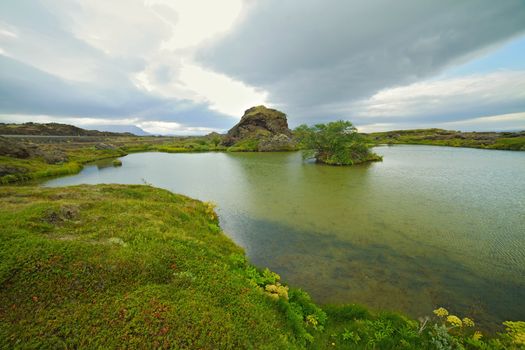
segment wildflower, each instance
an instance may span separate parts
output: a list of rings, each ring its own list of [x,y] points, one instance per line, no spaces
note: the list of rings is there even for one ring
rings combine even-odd
[[[469,327],[474,327],[475,324],[473,320],[467,317],[466,317],[464,318],[463,318],[462,322],[464,326]]]
[[[448,324],[449,323],[454,327],[462,327],[462,322],[460,318],[454,315],[449,315],[446,320],[447,320]]]
[[[319,322],[315,316],[316,315],[307,315],[306,318],[306,323],[311,325],[316,329]]]
[[[266,285],[264,289],[265,289],[266,294],[277,300],[280,297],[286,300],[288,300],[288,292],[289,288],[286,286],[282,286],[278,281],[275,285],[271,284]]]
[[[525,345],[525,322],[523,321],[507,321],[502,323],[506,326],[506,333],[511,337],[513,344],[521,345]]]
[[[482,337],[483,336],[481,332],[479,331],[475,331],[473,335],[472,334],[472,339],[478,341],[476,340],[480,340]]]
[[[437,309],[432,312],[437,315],[439,317],[444,317],[448,315],[449,314],[447,310],[445,308],[441,307]]]

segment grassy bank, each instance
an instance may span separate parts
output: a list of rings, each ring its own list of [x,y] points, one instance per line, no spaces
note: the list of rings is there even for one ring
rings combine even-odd
[[[0,196],[0,348],[141,348],[236,349],[240,348],[279,349],[309,348],[316,349],[346,348],[351,349],[423,349],[456,348],[489,349],[518,348],[523,324],[509,325],[510,331],[485,343],[464,319],[460,326],[438,315],[421,323],[396,313],[373,313],[363,307],[354,305],[318,307],[304,291],[287,287],[272,271],[257,269],[246,261],[243,251],[222,233],[212,205],[148,186],[98,185],[61,188],[42,188],[29,186],[1,187]]]
[[[464,132],[436,129],[416,129],[414,130],[402,130],[365,134],[367,141],[373,144],[413,144],[473,148],[506,150],[525,151],[525,131],[519,132]]]
[[[2,230],[0,248],[0,348],[47,348],[116,348],[125,345],[134,348],[296,348],[304,345],[308,332],[306,323],[290,319],[284,311],[293,299],[281,301],[262,290],[257,284],[277,285],[276,275],[259,272],[246,263],[241,249],[236,246],[221,232],[211,205],[147,186],[126,186],[108,185],[49,189],[30,187],[2,187],[0,219]]]
[[[83,168],[83,164],[101,159],[114,158],[126,155],[127,153],[120,149],[105,150],[87,149],[82,148],[68,152],[68,161],[55,164],[49,164],[43,157],[33,157],[22,159],[4,156],[0,156],[0,165],[2,169],[9,169],[11,173],[0,176],[0,184],[6,184],[26,181],[53,176],[65,175],[78,173]]]
[[[95,138],[65,138],[57,139],[41,137],[40,138],[22,139],[22,145],[28,145],[32,149],[39,150],[37,155],[24,158],[0,155],[0,184],[6,184],[33,180],[53,176],[65,175],[78,173],[82,169],[84,164],[102,159],[115,158],[138,152],[157,152],[176,153],[223,151],[227,149],[217,144],[216,140],[207,137],[193,138],[185,138],[165,137],[161,138],[153,137],[117,137]],[[41,155],[52,154],[57,151],[67,157],[67,161],[50,163]],[[12,139],[19,144],[21,143],[16,139]]]

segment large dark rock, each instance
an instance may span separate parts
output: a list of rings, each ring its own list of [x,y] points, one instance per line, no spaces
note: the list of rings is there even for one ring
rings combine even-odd
[[[246,110],[239,123],[229,130],[221,143],[225,146],[232,146],[241,141],[246,140],[258,140],[258,151],[270,151],[289,150],[294,148],[293,142],[291,137],[292,133],[288,126],[286,114],[274,109],[267,108],[264,106],[257,106]]]
[[[54,164],[67,162],[68,160],[67,154],[63,150],[56,148],[47,148],[31,143],[26,143],[18,140],[0,136],[0,156],[4,156],[23,159],[38,157],[42,158],[49,164]]]
[[[5,156],[24,159],[30,157],[31,153],[29,149],[23,144],[15,140],[6,138],[4,137],[0,137],[0,156]]]

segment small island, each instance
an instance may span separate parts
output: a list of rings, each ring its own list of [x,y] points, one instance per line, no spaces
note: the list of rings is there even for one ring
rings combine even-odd
[[[365,140],[358,132],[351,122],[340,120],[341,121],[332,122],[325,124],[317,124],[311,127],[304,124],[298,127],[293,131],[296,139],[301,146],[306,149],[305,154],[305,158],[315,158],[316,162],[332,165],[350,165],[359,164],[372,161],[381,161],[382,157],[372,152]]]

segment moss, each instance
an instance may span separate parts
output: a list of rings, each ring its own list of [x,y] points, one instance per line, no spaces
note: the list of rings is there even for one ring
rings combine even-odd
[[[0,242],[0,347],[49,348],[209,348],[233,349],[244,348],[296,348],[302,342],[287,325],[287,320],[277,303],[251,284],[247,275],[238,271],[229,258],[231,254],[244,254],[222,232],[210,229],[210,225],[218,225],[216,215],[211,216],[209,206],[197,201],[148,186],[99,185],[64,188],[4,187],[0,197],[0,221],[2,229]]]
[[[227,148],[228,153],[229,152],[254,152],[258,151],[259,145],[260,140],[256,138],[248,138],[242,140]]]

